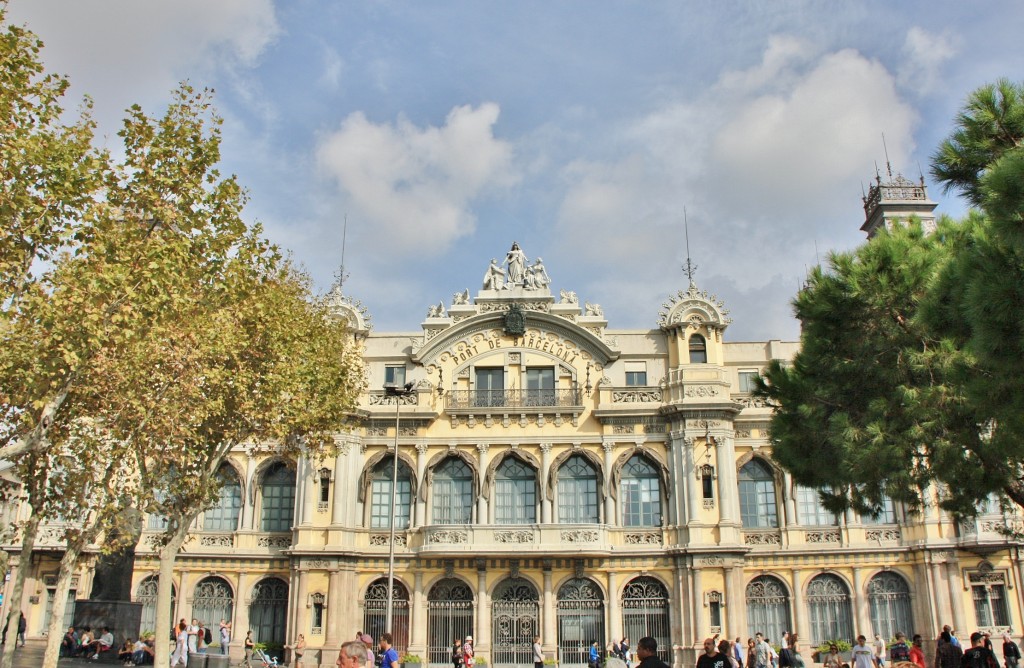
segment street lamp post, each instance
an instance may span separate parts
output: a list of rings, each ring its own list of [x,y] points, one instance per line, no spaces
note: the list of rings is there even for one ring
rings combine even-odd
[[[392,626],[393,620],[393,597],[395,550],[395,527],[396,519],[395,515],[397,491],[399,436],[400,422],[400,407],[402,399],[413,394],[413,383],[409,382],[402,387],[389,383],[384,386],[386,396],[394,397],[396,408],[395,433],[391,492],[390,499],[390,532],[388,566],[388,577],[387,600],[385,629],[390,633],[394,633]]]

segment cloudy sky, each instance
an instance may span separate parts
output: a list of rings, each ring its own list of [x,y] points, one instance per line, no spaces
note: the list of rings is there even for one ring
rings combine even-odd
[[[983,83],[1024,72],[1024,5],[1017,0],[890,2],[689,1],[435,2],[272,0],[10,0],[10,20],[26,23],[46,41],[46,65],[71,77],[73,97],[90,94],[110,146],[124,108],[135,102],[157,115],[178,80],[214,88],[225,123],[224,171],[237,173],[252,195],[247,215],[306,267],[322,291],[330,287],[341,261],[343,219],[348,218],[345,291],[366,303],[377,330],[416,330],[430,305],[468,287],[475,294],[491,256],[501,258],[515,239],[531,260],[541,255],[554,284],[602,305],[612,328],[654,328],[660,303],[686,284],[683,218],[686,209],[698,285],[723,298],[734,319],[727,340],[794,339],[799,333],[788,304],[807,268],[832,249],[850,249],[863,241],[861,191],[884,163],[883,132],[892,168],[916,180],[968,92]],[[963,214],[964,203],[932,186],[930,194],[950,216]]]

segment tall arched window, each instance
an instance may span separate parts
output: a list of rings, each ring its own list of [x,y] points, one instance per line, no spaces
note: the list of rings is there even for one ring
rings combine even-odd
[[[374,467],[370,482],[370,528],[391,528],[391,496],[394,459],[390,456],[384,458]],[[409,467],[400,459],[398,465],[394,515],[396,529],[405,529],[409,526],[411,514],[411,476]]]
[[[898,574],[886,571],[876,574],[868,583],[867,590],[871,621],[874,633],[879,634],[884,638],[893,638],[898,630],[907,634],[913,634],[907,630],[913,628],[910,594],[910,590],[906,580]]]
[[[362,630],[377,642],[382,634],[387,631],[387,624],[388,578],[379,578],[368,587],[364,597],[364,606]],[[392,594],[392,627],[393,645],[403,650],[408,647],[410,600],[408,591],[403,583],[394,578]]]
[[[707,363],[707,359],[706,340],[701,334],[692,334],[689,339],[689,360],[691,364],[703,363]]]
[[[279,462],[271,466],[263,477],[261,488],[262,498],[261,531],[290,531],[293,521],[296,485],[295,478],[295,471],[284,464]]]
[[[641,576],[629,581],[623,590],[621,602],[624,635],[635,641],[644,636],[654,637],[658,644],[657,657],[664,661],[668,661],[671,653],[670,632],[670,603],[668,591],[664,584],[652,577]]]
[[[221,467],[218,474],[221,484],[218,501],[214,506],[206,510],[204,514],[203,529],[207,531],[235,531],[238,527],[238,523],[242,501],[242,490],[237,474],[230,466],[225,465]]]
[[[495,521],[499,524],[530,524],[536,522],[536,476],[535,471],[516,458],[511,456],[505,458],[497,469],[495,479]]]
[[[808,584],[806,597],[811,629],[811,646],[831,639],[848,639],[854,637],[852,619],[850,592],[846,584],[837,576],[830,574],[821,574],[812,579]]]
[[[830,526],[838,524],[837,516],[826,510],[822,504],[818,490],[802,486],[797,486],[797,512],[800,524],[807,526]]]
[[[222,618],[231,622],[234,602],[232,588],[223,578],[212,576],[203,579],[196,584],[192,602],[192,617],[209,624],[219,623]]]
[[[622,525],[628,527],[649,527],[661,525],[660,480],[656,468],[644,457],[636,455],[630,458],[622,468],[620,493],[622,513]]]
[[[777,578],[766,574],[753,579],[746,587],[745,598],[747,614],[748,637],[752,637],[757,633],[762,633],[766,638],[781,639],[783,632],[792,629],[790,622],[790,599],[785,585]]]
[[[286,639],[286,630],[288,603],[288,584],[281,579],[272,577],[261,580],[253,587],[249,611],[249,627],[253,632],[254,639],[258,642],[282,646]]]
[[[581,455],[572,455],[559,469],[557,482],[559,523],[599,523],[598,484],[598,474],[589,462]]]
[[[142,604],[139,633],[140,637],[144,632],[155,631],[157,610],[156,605],[158,589],[158,576],[154,575],[146,578],[139,583],[136,591],[135,602]],[[176,588],[172,582],[170,610],[170,619],[174,621],[176,601]]]
[[[450,457],[436,468],[431,489],[432,495],[432,522],[436,524],[470,524],[473,505],[473,473],[463,460],[454,457]]]
[[[738,488],[740,500],[742,525],[746,528],[774,528],[778,526],[774,477],[767,464],[758,459],[752,459],[740,469],[738,477]]]
[[[588,578],[573,578],[562,584],[557,594],[556,622],[557,626],[558,662],[561,666],[583,666],[589,663],[588,659],[590,643],[597,639],[600,647],[605,637],[605,609],[603,593],[596,583]]]

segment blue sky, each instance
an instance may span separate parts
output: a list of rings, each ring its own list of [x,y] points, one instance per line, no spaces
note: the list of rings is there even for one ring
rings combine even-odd
[[[734,319],[726,340],[795,339],[799,331],[788,304],[807,268],[832,250],[850,249],[863,241],[861,190],[885,162],[882,133],[893,169],[917,179],[969,91],[1000,76],[1019,79],[1024,67],[1024,5],[1018,1],[928,2],[371,2],[237,0],[156,2],[128,0],[10,0],[10,20],[26,23],[45,39],[47,66],[72,77],[72,97],[93,96],[101,128],[113,145],[122,110],[136,101],[156,115],[179,79],[217,90],[216,105],[225,119],[224,171],[236,173],[252,194],[246,215],[305,266],[321,291],[330,287],[341,261],[342,221],[348,215],[345,291],[367,305],[376,330],[416,331],[429,306],[468,287],[475,294],[491,256],[500,259],[515,240],[531,260],[542,255],[556,294],[561,287],[602,305],[612,328],[655,328],[660,304],[685,285],[683,213],[686,209],[698,285],[724,300]],[[939,211],[960,216],[965,205],[931,186]]]

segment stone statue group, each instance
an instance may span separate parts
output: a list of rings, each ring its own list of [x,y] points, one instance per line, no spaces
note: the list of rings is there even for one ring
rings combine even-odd
[[[520,287],[527,290],[534,290],[547,289],[552,282],[539,256],[531,266],[525,254],[515,241],[506,255],[505,260],[499,265],[496,258],[492,258],[483,280],[483,290],[499,290]]]

